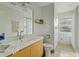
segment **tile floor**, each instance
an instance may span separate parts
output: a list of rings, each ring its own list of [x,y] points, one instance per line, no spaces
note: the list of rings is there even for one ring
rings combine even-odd
[[[72,46],[67,44],[61,43],[59,43],[55,50],[55,53],[52,53],[52,57],[77,57],[75,52]]]

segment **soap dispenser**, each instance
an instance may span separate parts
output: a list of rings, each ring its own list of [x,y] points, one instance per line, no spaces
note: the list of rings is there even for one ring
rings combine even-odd
[[[0,40],[6,39],[5,38],[5,33],[2,33],[0,36]]]
[[[5,39],[5,33],[2,33],[2,39]]]

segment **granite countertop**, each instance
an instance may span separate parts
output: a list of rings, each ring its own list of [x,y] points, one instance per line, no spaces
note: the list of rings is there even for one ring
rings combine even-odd
[[[21,40],[16,40],[8,42],[5,41],[7,45],[8,43],[10,46],[6,49],[4,53],[0,53],[0,57],[5,57],[11,54],[13,54],[22,49],[29,46],[30,45],[40,40],[43,40],[43,37],[42,36],[38,36],[34,37],[24,37],[21,42]]]

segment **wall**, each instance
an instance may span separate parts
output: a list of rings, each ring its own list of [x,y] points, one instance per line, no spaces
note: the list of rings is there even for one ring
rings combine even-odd
[[[34,34],[38,35],[43,33],[43,30],[44,26],[40,24],[38,24],[34,22],[33,23],[33,34]],[[33,13],[34,21],[36,20],[34,19],[42,18],[41,9],[41,7],[39,6],[33,6]]]
[[[50,4],[50,5],[42,7],[42,18],[44,19],[45,23],[44,32],[47,33],[53,34],[54,28],[54,4]]]
[[[41,6],[37,7],[39,6],[34,6],[34,20],[39,18],[43,18],[44,20],[44,24],[40,24],[34,23],[34,34],[38,34],[51,33],[53,30],[53,21],[54,13],[54,9],[53,4],[51,5],[40,7]],[[52,30],[52,31],[51,32],[51,30]]]
[[[39,32],[42,32],[40,34],[44,35],[49,34],[51,38],[49,39],[44,40],[50,43],[51,43],[55,42],[53,40],[54,28],[54,4],[49,4],[51,5],[41,7],[41,13],[42,17],[44,20],[44,24],[43,25],[39,24],[37,25],[40,25],[40,28],[42,31],[39,30]]]
[[[40,7],[42,6],[33,6],[34,14],[34,20],[40,18],[44,19],[44,24],[40,24],[34,23],[34,29],[33,27],[34,32],[33,33],[37,35],[43,35],[50,34],[53,40],[53,35],[54,31],[53,33],[54,29],[54,4],[49,4],[51,5]],[[51,42],[51,40],[47,40],[50,42]],[[53,42],[53,41],[52,40],[52,42]]]

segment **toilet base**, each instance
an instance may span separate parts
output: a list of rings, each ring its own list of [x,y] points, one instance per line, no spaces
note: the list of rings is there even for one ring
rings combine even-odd
[[[45,57],[46,53],[45,52],[45,48],[43,46],[43,53],[42,57]]]
[[[54,52],[53,47],[53,45],[48,43],[45,43],[44,46],[45,52],[45,56],[48,57],[52,57],[52,52]]]
[[[50,53],[55,53],[54,49],[50,51],[52,52]]]

